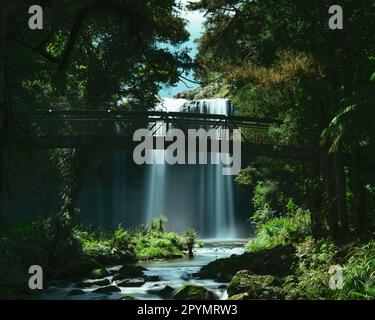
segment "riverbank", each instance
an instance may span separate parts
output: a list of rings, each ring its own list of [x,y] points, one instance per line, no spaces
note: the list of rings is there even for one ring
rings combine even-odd
[[[202,267],[215,260],[242,254],[244,250],[245,240],[222,241],[212,240],[203,242],[203,247],[194,249],[194,258],[184,257],[179,258],[141,261],[133,265],[122,266],[122,265],[105,268],[106,272],[105,276],[100,279],[85,278],[75,281],[60,281],[51,284],[50,288],[39,297],[40,299],[53,300],[109,300],[130,299],[149,300],[178,299],[185,300],[193,296],[198,299],[217,299],[222,300],[227,298],[227,282],[208,279],[200,279],[195,276]]]
[[[192,249],[194,257],[189,259],[186,237],[157,228],[161,224],[154,224],[154,230],[142,228],[132,233],[120,228],[110,234],[74,229],[73,238],[82,246],[80,256],[56,254],[74,248],[77,243],[70,239],[63,247],[52,247],[47,231],[49,224],[35,222],[31,225],[14,225],[2,229],[0,267],[3,276],[0,280],[2,299],[123,300],[135,299],[146,300],[176,299],[181,300],[233,300],[344,299],[375,299],[375,241],[358,242],[354,237],[339,244],[326,240],[314,240],[310,234],[310,213],[299,209],[285,216],[265,219],[257,224],[257,235],[250,240],[226,241],[215,240],[199,242]],[[45,268],[45,286],[43,292],[32,292],[27,289],[28,267],[33,264],[50,267]],[[66,260],[65,265],[48,260],[53,257]],[[139,259],[146,256],[150,259]]]
[[[326,240],[314,240],[310,235],[310,228],[309,213],[298,210],[295,214],[278,218],[272,218],[259,224],[256,236],[247,243],[246,250],[244,254],[214,261],[203,267],[196,276],[202,279],[212,279],[229,282],[228,291],[228,300],[250,300],[254,299],[277,300],[288,300],[292,299],[315,300],[329,299],[346,300],[375,300],[375,240],[360,242],[352,238],[339,244]]]
[[[107,266],[125,266],[130,268],[139,261],[162,259],[166,260],[186,257],[190,256],[194,247],[200,245],[197,233],[193,230],[188,230],[183,234],[166,231],[165,226],[166,220],[163,216],[153,220],[149,226],[142,226],[134,230],[126,230],[120,227],[115,230],[106,232],[74,226],[63,215],[36,221],[17,223],[0,222],[0,271],[2,275],[0,279],[0,299],[33,299],[38,298],[38,293],[29,289],[28,284],[29,275],[28,271],[30,266],[37,265],[43,268],[44,288],[48,288],[55,281],[73,282],[83,278],[88,278],[99,280],[109,276]]]

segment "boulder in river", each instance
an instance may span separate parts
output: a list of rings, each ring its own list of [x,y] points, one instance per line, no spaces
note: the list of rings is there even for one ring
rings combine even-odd
[[[146,282],[156,282],[160,281],[160,277],[157,275],[153,275],[149,276],[146,276],[145,279]]]
[[[72,296],[76,296],[85,294],[86,293],[82,290],[78,289],[74,289],[70,291],[69,295]]]
[[[278,287],[279,283],[278,279],[274,277],[269,275],[265,276],[255,275],[247,270],[242,270],[237,273],[233,278],[228,287],[228,294],[232,300],[257,299],[282,299],[281,289]]]
[[[89,281],[84,281],[76,284],[76,287],[79,288],[83,289],[86,288],[90,288],[95,286],[104,287],[102,286],[107,286],[111,284],[109,280],[107,279],[101,279],[97,280]]]
[[[79,279],[84,278],[89,276],[92,270],[98,269],[102,269],[104,267],[101,265],[96,261],[92,259],[84,259],[82,260],[76,261],[69,264],[65,267],[59,272],[57,274],[55,278],[58,280]]]
[[[144,271],[148,270],[140,266],[125,265],[119,269],[117,273],[118,274],[128,278],[139,277],[144,277]]]
[[[217,298],[213,292],[201,286],[191,285],[186,285],[181,288],[173,295],[173,299],[176,300],[216,300]]]
[[[119,292],[121,292],[121,289],[120,289],[116,286],[111,285],[111,286],[102,287],[97,289],[91,292],[94,293],[102,293],[109,294]]]
[[[145,284],[145,282],[143,278],[130,278],[132,279],[127,279],[122,281],[117,284],[118,287],[140,287]]]
[[[91,271],[90,276],[91,279],[101,279],[105,277],[109,276],[109,274],[107,270],[103,268],[98,268],[100,269],[95,269]]]
[[[132,296],[125,296],[123,297],[122,297],[118,300],[132,301],[137,300],[139,300],[135,298]]]
[[[156,295],[165,299],[170,299],[172,296],[175,289],[167,285],[168,286],[166,286],[162,288],[160,287],[156,287],[152,289],[147,290],[147,293]]]
[[[210,263],[202,268],[196,275],[200,278],[205,279],[214,279],[220,282],[228,282],[238,272],[242,270],[249,270],[252,274],[267,275],[271,275],[277,277],[284,277],[293,274],[294,265],[297,260],[295,248],[291,245],[286,246],[279,246],[269,250],[259,252],[247,253],[237,256],[233,256],[229,258],[219,259]]]

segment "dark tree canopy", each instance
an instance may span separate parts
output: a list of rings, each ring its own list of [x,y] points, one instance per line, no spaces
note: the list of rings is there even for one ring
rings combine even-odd
[[[7,84],[12,95],[13,104],[17,106],[25,103],[39,105],[47,98],[82,96],[87,108],[95,108],[104,103],[114,103],[121,98],[131,98],[139,100],[139,104],[146,108],[152,107],[161,84],[172,85],[179,81],[179,75],[191,66],[187,50],[177,48],[188,39],[189,35],[185,28],[186,23],[178,14],[179,6],[175,0],[152,1],[134,0],[115,0],[101,1],[88,0],[86,1],[28,1],[8,1],[5,6],[7,13],[5,36],[6,42]],[[40,4],[43,9],[44,30],[32,30],[28,28],[28,8],[34,4]],[[177,46],[176,50],[168,49],[173,46]]]

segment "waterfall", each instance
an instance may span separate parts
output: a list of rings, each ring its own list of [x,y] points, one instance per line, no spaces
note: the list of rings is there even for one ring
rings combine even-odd
[[[168,229],[182,232],[188,228],[195,228],[203,239],[237,239],[238,231],[236,227],[235,212],[238,208],[238,204],[233,201],[236,191],[232,177],[222,175],[223,166],[210,164],[202,165],[178,165],[172,166],[161,164],[138,166],[132,161],[132,150],[99,150],[93,160],[92,176],[86,183],[80,196],[78,207],[87,214],[80,215],[81,221],[86,224],[107,228],[115,227],[120,224],[128,228],[135,228],[142,224],[149,224],[152,219],[161,215],[168,216]],[[175,111],[225,115],[233,113],[233,108],[228,100],[222,99],[211,99],[195,101],[190,101],[179,99],[167,99],[160,108],[166,111]],[[164,163],[165,150],[152,150],[153,163]],[[166,127],[160,122],[156,135],[164,135]],[[117,133],[122,134],[123,128],[117,124]],[[216,157],[222,156],[217,153]]]
[[[161,164],[148,165],[146,179],[147,183],[146,212],[144,219],[144,224],[148,223],[154,218],[161,215],[167,216],[171,229],[182,230],[191,227],[196,228],[202,237],[221,239],[236,239],[236,232],[234,214],[234,202],[233,177],[222,175],[223,164],[215,165],[211,164],[191,166],[172,166]],[[178,111],[192,113],[196,113],[228,115],[233,114],[233,107],[228,99],[208,99],[189,102],[181,99],[167,99],[161,108],[167,111]],[[153,163],[161,163],[166,151],[162,150],[152,150]],[[156,135],[162,135],[166,132],[161,123]],[[220,158],[220,153],[215,156]]]

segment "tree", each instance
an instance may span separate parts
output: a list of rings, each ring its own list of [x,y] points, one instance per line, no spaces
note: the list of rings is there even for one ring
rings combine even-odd
[[[318,163],[304,163],[306,178],[309,182],[308,188],[314,232],[317,237],[328,223],[331,238],[337,239],[339,234],[346,231],[350,223],[347,214],[346,192],[354,191],[357,196],[358,212],[366,213],[365,203],[364,181],[359,181],[364,164],[359,160],[364,158],[361,153],[371,154],[370,149],[360,144],[357,149],[351,147],[334,154],[330,153],[331,137],[322,143],[321,134],[342,110],[342,100],[368,101],[373,106],[374,100],[368,89],[368,80],[375,67],[375,37],[375,4],[371,1],[358,2],[351,0],[340,1],[346,17],[344,30],[332,31],[328,25],[330,0],[294,2],[283,0],[255,1],[233,0],[212,0],[196,2],[190,5],[191,10],[202,10],[206,12],[206,30],[199,42],[198,62],[201,66],[197,74],[202,82],[208,83],[220,77],[230,89],[230,93],[241,114],[282,119],[284,124],[274,130],[279,140],[285,143],[301,145],[315,152]],[[353,160],[348,162],[345,152],[351,152]]]
[[[163,233],[165,231],[165,227],[168,220],[169,219],[165,216],[163,215],[153,219],[153,221],[151,223],[151,228],[152,230],[156,230],[161,233]]]
[[[188,255],[191,259],[194,256],[193,249],[198,238],[198,234],[195,229],[187,229],[184,234],[185,242],[186,245],[188,250]]]
[[[189,39],[189,34],[185,29],[186,21],[178,15],[179,3],[174,0],[111,0],[57,1],[39,2],[15,0],[4,2],[6,17],[3,25],[2,36],[6,65],[1,75],[5,75],[2,88],[7,88],[7,99],[0,103],[0,132],[1,136],[0,167],[0,199],[4,194],[4,173],[9,170],[5,170],[5,155],[9,147],[9,140],[3,140],[10,133],[17,137],[12,128],[6,128],[10,115],[31,113],[34,109],[48,108],[81,109],[118,108],[120,100],[126,100],[125,107],[148,109],[153,108],[157,100],[156,96],[162,84],[172,85],[179,81],[180,76],[191,67],[191,61],[186,50],[178,46]],[[54,154],[62,180],[63,212],[73,214],[78,191],[84,177],[84,169],[77,174],[77,170],[84,167],[84,156],[81,150],[61,150]],[[44,14],[44,29],[35,31],[28,28],[27,22],[29,18],[28,9],[33,4],[41,4]],[[31,132],[30,136],[37,134],[41,128],[29,128]],[[66,129],[76,131],[83,129],[78,125]],[[99,126],[95,124],[90,130],[99,130]]]

